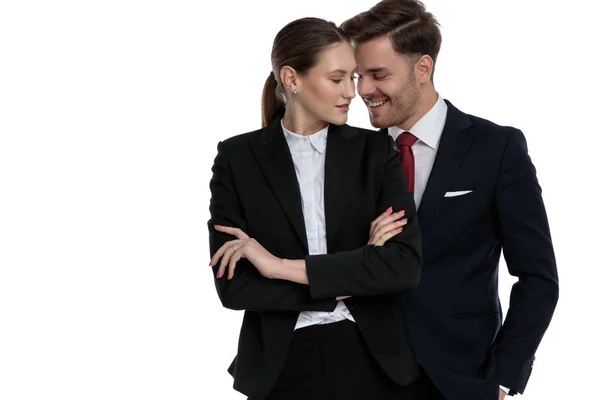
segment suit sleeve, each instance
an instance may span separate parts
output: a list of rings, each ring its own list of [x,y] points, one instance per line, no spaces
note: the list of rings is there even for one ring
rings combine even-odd
[[[224,307],[236,310],[265,311],[333,311],[336,303],[334,298],[317,300],[312,299],[307,286],[287,281],[265,279],[247,259],[241,259],[237,264],[236,271],[233,279],[227,280],[227,275],[217,280],[218,264],[213,267],[213,274],[218,295]],[[234,237],[214,230],[214,225],[237,227],[247,232],[243,209],[234,185],[232,174],[223,143],[219,143],[218,152],[212,169],[213,175],[210,183],[211,197],[209,209],[211,217],[208,223],[210,248],[211,257],[228,241],[236,239]]]
[[[552,318],[558,299],[558,275],[550,232],[540,186],[537,180],[535,168],[529,157],[525,138],[521,131],[515,130],[508,140],[505,150],[497,185],[496,204],[501,233],[504,256],[510,274],[518,278],[511,291],[509,308],[504,323],[495,339],[494,350],[500,383],[518,394],[523,392],[530,375],[535,353]]]
[[[306,265],[310,291],[313,298],[318,299],[333,296],[366,296],[386,294],[412,290],[419,284],[422,265],[421,240],[413,194],[408,192],[398,154],[394,149],[392,139],[388,138],[385,154],[386,159],[377,204],[378,215],[392,205],[394,211],[405,210],[408,222],[401,233],[391,238],[382,246],[368,245],[354,250],[324,255],[306,256]]]

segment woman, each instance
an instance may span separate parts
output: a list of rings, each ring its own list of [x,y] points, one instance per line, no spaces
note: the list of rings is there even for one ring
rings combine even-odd
[[[236,358],[229,370],[234,377],[234,388],[254,399],[407,399],[416,398],[414,381],[418,370],[406,334],[400,303],[403,292],[414,289],[420,278],[421,265],[420,238],[412,194],[407,191],[402,169],[391,140],[386,133],[369,131],[345,125],[350,102],[355,96],[353,74],[356,67],[352,47],[334,23],[315,18],[304,18],[286,25],[275,38],[272,53],[272,70],[263,89],[263,128],[219,142],[210,185],[212,196],[210,204],[211,219],[209,223],[211,259],[218,295],[226,308],[245,311]]]

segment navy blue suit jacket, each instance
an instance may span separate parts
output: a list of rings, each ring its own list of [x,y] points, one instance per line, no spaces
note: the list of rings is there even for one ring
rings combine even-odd
[[[435,160],[418,212],[422,236],[423,268],[420,286],[407,297],[404,307],[411,339],[418,360],[447,399],[498,399],[498,384],[522,394],[530,375],[536,350],[551,320],[558,298],[558,280],[555,258],[541,190],[522,132],[512,127],[502,127],[480,118],[465,114],[448,102],[449,109]],[[511,290],[510,305],[503,326],[498,291],[498,267],[502,251],[510,274],[519,278]],[[473,191],[457,197],[443,197],[447,191]]]

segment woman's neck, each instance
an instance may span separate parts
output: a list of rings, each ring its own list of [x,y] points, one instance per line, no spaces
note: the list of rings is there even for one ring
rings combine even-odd
[[[313,134],[327,127],[328,122],[320,120],[316,120],[313,118],[309,118],[301,112],[286,109],[283,119],[283,127],[288,130],[299,135],[308,136]]]

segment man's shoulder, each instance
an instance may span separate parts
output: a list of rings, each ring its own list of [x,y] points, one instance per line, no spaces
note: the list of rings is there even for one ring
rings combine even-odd
[[[513,134],[515,132],[520,130],[512,126],[506,125],[502,125],[494,122],[488,119],[468,114],[468,116],[471,121],[473,125],[472,127],[480,134],[485,135],[489,135],[498,136],[506,138]]]
[[[448,102],[449,106],[448,114],[447,118],[459,118],[463,117],[468,119],[470,123],[468,130],[470,130],[478,136],[488,139],[506,139],[516,132],[521,132],[515,127],[507,125],[502,125],[485,118],[464,112],[460,110]]]

